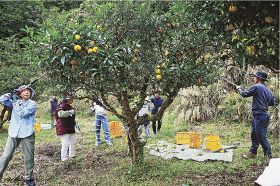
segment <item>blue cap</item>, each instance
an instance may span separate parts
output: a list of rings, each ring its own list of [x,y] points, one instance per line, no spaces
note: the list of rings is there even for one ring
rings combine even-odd
[[[258,71],[254,74],[249,74],[252,76],[260,78],[265,81],[267,80],[267,73],[266,73],[262,71]]]

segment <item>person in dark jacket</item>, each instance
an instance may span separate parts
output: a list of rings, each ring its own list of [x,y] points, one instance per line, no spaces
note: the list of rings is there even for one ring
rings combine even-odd
[[[164,101],[160,96],[160,92],[158,91],[156,91],[154,96],[155,97],[151,99],[151,101],[154,105],[154,108],[152,110],[152,115],[156,115],[158,112]],[[162,124],[162,118],[161,118],[157,121],[158,125],[157,127],[156,125],[156,121],[153,121],[152,123],[153,133],[155,134],[160,131]]]
[[[265,157],[271,158],[272,156],[271,147],[268,141],[267,136],[267,129],[269,122],[268,106],[275,106],[275,99],[271,90],[266,86],[265,82],[267,78],[267,73],[259,71],[254,74],[250,75],[254,77],[254,85],[247,90],[242,90],[240,86],[237,87],[239,94],[243,97],[253,97],[252,108],[253,117],[252,122],[252,128],[251,135],[252,145],[248,154],[242,156],[245,158],[256,158],[257,150],[260,143],[263,149]]]
[[[76,144],[75,125],[75,113],[74,109],[71,105],[73,102],[73,97],[71,96],[66,96],[63,100],[58,106],[56,110],[56,116],[55,114],[56,120],[56,132],[59,137],[60,137],[61,141],[61,161],[65,161],[69,158],[75,157],[76,153],[76,147],[75,149]]]

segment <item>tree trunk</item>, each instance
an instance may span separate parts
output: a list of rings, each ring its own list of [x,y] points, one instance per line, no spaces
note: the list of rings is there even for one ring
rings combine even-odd
[[[3,125],[6,121],[10,120],[11,116],[11,111],[12,113],[11,109],[8,108],[10,107],[4,106],[3,110],[1,111],[0,120],[0,129],[2,129]]]
[[[137,166],[142,164],[144,159],[144,150],[145,142],[140,139],[138,135],[137,128],[137,127],[136,123],[131,123],[128,132],[128,138],[129,154],[131,158],[132,162],[133,165]]]

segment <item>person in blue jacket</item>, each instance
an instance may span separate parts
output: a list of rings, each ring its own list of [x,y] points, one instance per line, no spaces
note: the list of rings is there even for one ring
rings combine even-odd
[[[35,101],[29,99],[34,96],[35,92],[29,85],[24,85],[19,87],[16,91],[16,93],[19,99],[14,99],[14,96],[10,93],[5,94],[0,97],[0,103],[5,105],[12,109],[12,113],[9,127],[8,132],[8,138],[6,144],[5,149],[0,159],[0,183],[1,183],[4,172],[13,156],[15,150],[20,143],[22,143],[23,153],[24,153],[25,171],[25,183],[29,186],[34,186],[35,182],[33,178],[34,160],[35,139],[34,130],[34,125],[35,121],[34,119],[36,110],[36,106]]]
[[[151,99],[151,102],[154,104],[154,108],[152,110],[152,115],[156,115],[158,112],[164,101],[160,96],[160,91],[155,91],[154,98]],[[160,131],[162,124],[162,118],[161,118],[157,121],[158,125],[157,127],[156,125],[156,121],[153,121],[152,123],[153,133],[155,134]]]
[[[267,75],[264,71],[259,71],[254,74],[250,75],[254,77],[254,85],[247,90],[243,90],[240,86],[237,87],[239,94],[243,97],[253,97],[252,108],[252,112],[253,116],[252,121],[252,128],[251,135],[252,145],[248,154],[242,156],[245,158],[254,158],[256,157],[259,144],[262,146],[264,153],[265,157],[270,158],[272,157],[271,147],[267,138],[267,128],[269,124],[269,119],[268,106],[275,106],[275,99],[271,90],[266,86],[265,82],[267,79]]]

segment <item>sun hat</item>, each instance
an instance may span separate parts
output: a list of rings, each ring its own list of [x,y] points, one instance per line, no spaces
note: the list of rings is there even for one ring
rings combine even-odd
[[[22,93],[21,92],[27,89],[29,89],[31,93],[30,99],[31,98],[35,95],[35,90],[34,89],[29,86],[31,85],[23,85],[21,86],[20,87],[16,89],[16,92],[18,96]]]

